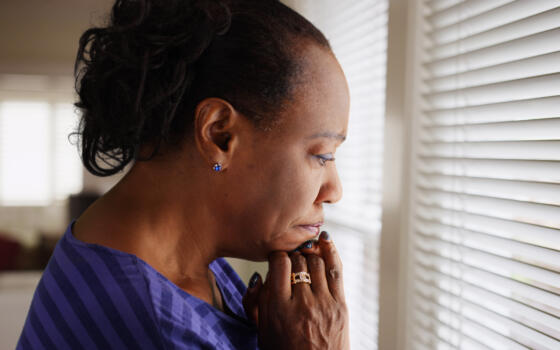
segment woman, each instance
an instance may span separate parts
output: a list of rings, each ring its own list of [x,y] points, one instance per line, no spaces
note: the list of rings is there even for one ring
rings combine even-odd
[[[324,36],[308,21],[276,0],[195,1],[191,0],[117,0],[107,27],[88,29],[81,38],[77,61],[77,88],[82,118],[79,131],[83,164],[92,173],[103,177],[119,172],[131,161],[134,165],[121,181],[70,224],[57,246],[35,294],[17,349],[96,349],[349,349],[348,321],[341,276],[342,264],[326,231],[316,242],[323,219],[322,205],[340,200],[341,188],[334,162],[334,152],[346,136],[350,100],[344,75]],[[247,289],[223,257],[234,257],[270,263],[266,281],[254,274]]]

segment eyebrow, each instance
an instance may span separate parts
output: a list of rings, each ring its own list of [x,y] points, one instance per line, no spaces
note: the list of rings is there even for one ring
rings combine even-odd
[[[321,138],[331,138],[341,140],[341,142],[345,141],[346,138],[347,137],[341,134],[330,132],[321,132],[316,134],[315,134],[308,137],[308,139]]]

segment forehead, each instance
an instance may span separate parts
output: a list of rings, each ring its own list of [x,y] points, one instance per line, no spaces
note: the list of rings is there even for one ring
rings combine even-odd
[[[320,133],[339,133],[345,135],[347,129],[349,109],[349,93],[347,83],[342,69],[333,54],[328,50],[315,45],[309,45],[304,51],[304,56],[303,60],[304,72],[294,92],[293,98],[286,111],[282,123],[284,131],[301,135],[308,135]]]

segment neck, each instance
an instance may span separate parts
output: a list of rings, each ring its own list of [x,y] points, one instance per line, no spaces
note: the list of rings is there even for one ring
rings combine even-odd
[[[78,239],[111,247],[137,256],[149,264],[174,283],[194,295],[212,304],[212,290],[208,280],[208,265],[220,255],[218,244],[220,241],[218,224],[212,214],[212,210],[201,200],[207,196],[199,191],[209,187],[193,183],[189,186],[173,183],[172,169],[163,169],[160,163],[157,168],[146,164],[137,163],[121,181],[87,210],[75,224],[74,233]],[[186,202],[190,207],[185,207]]]

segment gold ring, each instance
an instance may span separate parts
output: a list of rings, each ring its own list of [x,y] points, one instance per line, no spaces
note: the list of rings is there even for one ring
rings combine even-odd
[[[292,285],[300,283],[304,283],[311,284],[311,278],[309,273],[305,272],[298,272],[296,273],[292,273],[291,276],[291,283]]]

